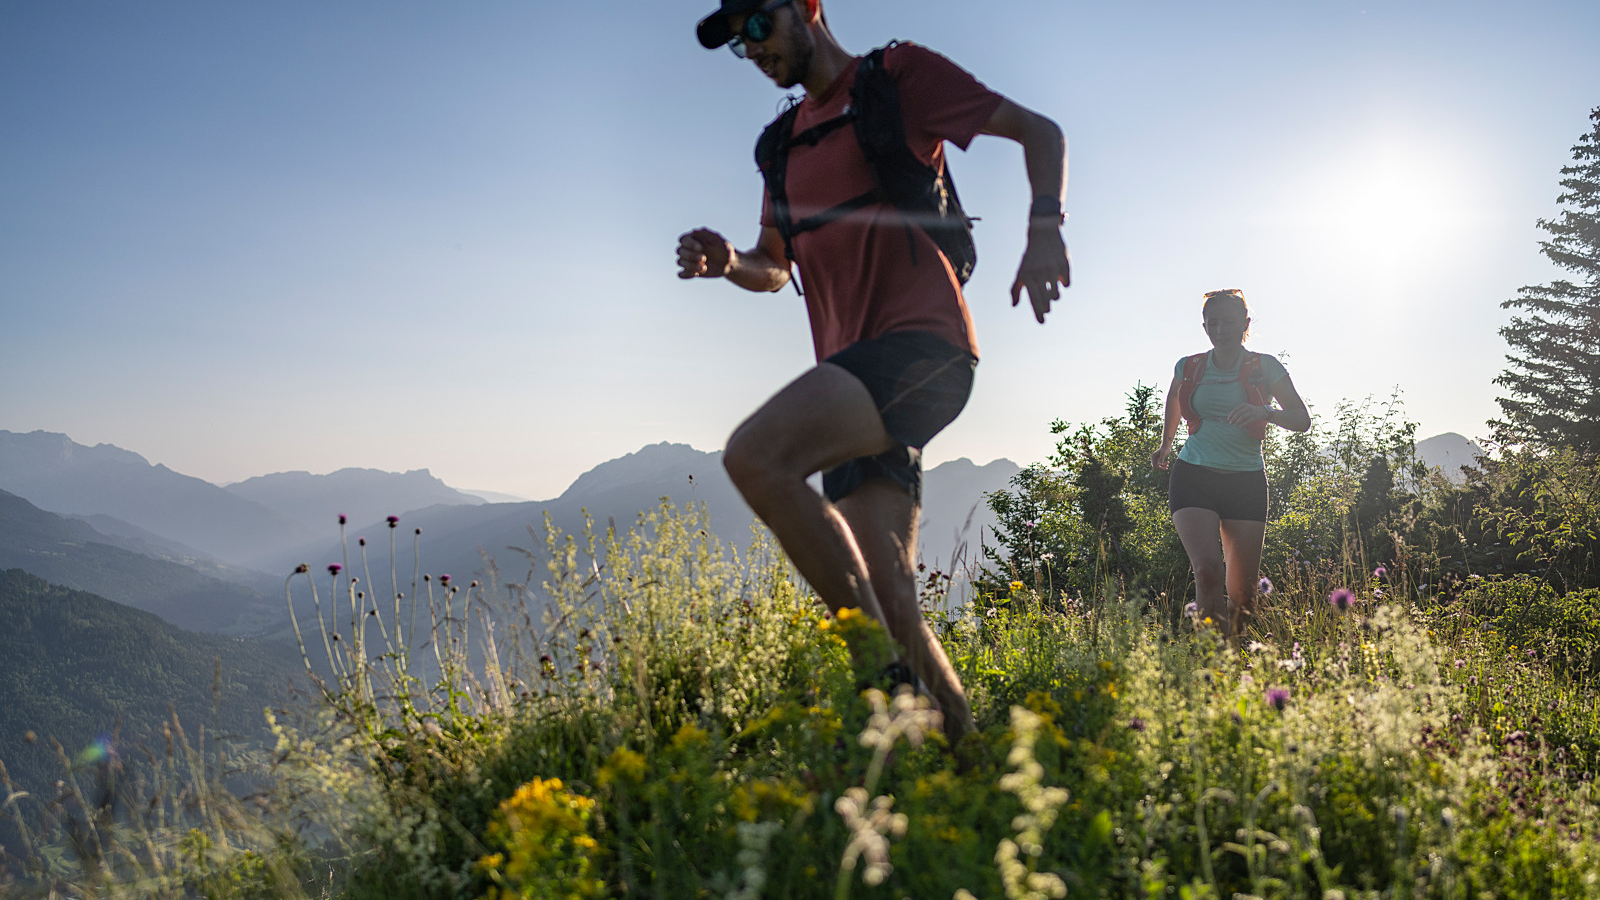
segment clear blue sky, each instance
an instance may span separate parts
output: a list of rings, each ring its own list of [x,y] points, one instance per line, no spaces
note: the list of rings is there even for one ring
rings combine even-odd
[[[709,224],[746,243],[755,236],[760,186],[749,152],[782,95],[749,64],[697,47],[692,28],[714,0],[602,3],[14,3],[0,4],[0,429],[64,431],[81,443],[111,442],[219,484],[271,471],[428,467],[454,486],[547,498],[595,463],[664,439],[714,450],[743,415],[812,362],[801,298],[673,278],[673,247],[681,230]],[[969,410],[930,446],[929,460],[1045,457],[1051,419],[1092,420],[1118,411],[1134,382],[1166,384],[1176,357],[1205,348],[1197,299],[1208,288],[1243,287],[1255,310],[1255,349],[1280,353],[1315,411],[1399,387],[1422,433],[1483,434],[1503,360],[1501,300],[1554,274],[1537,253],[1536,218],[1555,214],[1558,173],[1600,99],[1600,3],[1113,3],[834,0],[825,5],[841,42],[858,52],[897,36],[940,50],[1010,97],[1059,121],[1072,143],[1068,238],[1077,280],[1043,328],[1005,295],[1021,249],[1028,192],[1017,147],[989,137],[951,158],[967,206],[979,217],[980,266],[968,292],[984,357]]]

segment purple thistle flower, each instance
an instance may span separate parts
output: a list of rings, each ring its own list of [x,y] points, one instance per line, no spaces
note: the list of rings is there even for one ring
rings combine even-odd
[[[1290,692],[1288,688],[1270,688],[1265,693],[1265,699],[1268,705],[1281,712],[1285,708],[1290,696]]]
[[[440,580],[441,584],[448,585],[452,577],[448,574],[444,574],[440,576]]]
[[[1353,592],[1343,587],[1332,592],[1328,598],[1328,602],[1340,612],[1346,611],[1356,598]]]
[[[347,523],[347,516],[342,513],[338,515],[338,524],[342,526]]]
[[[330,575],[337,576],[342,569],[341,565],[337,563],[329,564],[327,568]]]
[[[396,527],[399,521],[399,516],[389,515],[386,520],[390,528],[392,529]]]
[[[366,539],[363,537],[358,537],[358,545],[362,547],[366,546]]]
[[[1373,577],[1381,579],[1387,577],[1388,571],[1385,566],[1380,565],[1373,570]]]
[[[1269,577],[1262,576],[1258,583],[1258,589],[1261,594],[1265,595],[1269,595],[1274,591],[1274,586]]]

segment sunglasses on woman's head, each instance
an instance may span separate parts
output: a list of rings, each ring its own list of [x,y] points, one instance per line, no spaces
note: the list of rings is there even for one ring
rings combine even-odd
[[[775,27],[772,12],[794,0],[779,0],[773,3],[756,10],[747,16],[740,30],[726,44],[734,55],[742,59],[747,57],[746,42],[763,42],[771,38]]]

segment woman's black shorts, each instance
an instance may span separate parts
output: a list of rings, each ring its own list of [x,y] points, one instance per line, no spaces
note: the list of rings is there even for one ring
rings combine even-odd
[[[894,332],[851,345],[824,360],[847,370],[866,386],[896,447],[876,456],[854,459],[823,472],[824,495],[836,502],[873,478],[886,478],[903,487],[918,504],[921,500],[921,452],[926,443],[960,414],[970,396],[977,358],[931,333],[912,331]]]
[[[1268,487],[1264,471],[1227,471],[1188,463],[1174,457],[1171,464],[1169,487],[1169,508],[1173,513],[1180,509],[1196,507],[1215,511],[1221,519],[1266,522],[1268,507]]]

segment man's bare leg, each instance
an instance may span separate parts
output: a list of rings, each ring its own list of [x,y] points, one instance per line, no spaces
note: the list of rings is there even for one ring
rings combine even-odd
[[[823,362],[781,390],[734,431],[724,455],[724,465],[737,489],[775,536],[797,569],[830,609],[859,608],[893,632],[876,595],[857,538],[838,509],[805,483],[811,474],[858,457],[877,455],[894,446],[868,390],[857,378],[838,366]]]
[[[837,504],[850,527],[867,566],[871,583],[886,616],[887,628],[905,653],[905,660],[922,680],[943,711],[945,732],[952,745],[975,727],[966,695],[951,663],[920,610],[914,565],[919,507],[902,487],[888,480],[876,479],[867,481]]]

